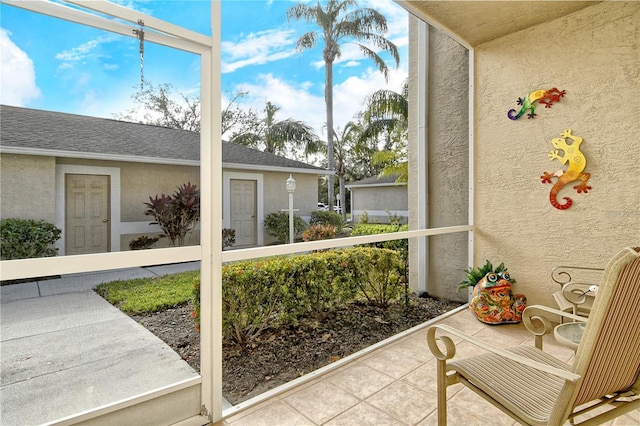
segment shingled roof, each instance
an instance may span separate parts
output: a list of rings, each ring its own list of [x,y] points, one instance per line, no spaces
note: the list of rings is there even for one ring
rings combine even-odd
[[[87,116],[0,105],[0,152],[85,158],[124,161],[194,165],[199,165],[199,153],[200,135],[196,132]],[[300,172],[325,174],[326,170],[304,163],[228,142],[223,142],[222,153],[223,166],[268,170],[281,169],[296,169]]]

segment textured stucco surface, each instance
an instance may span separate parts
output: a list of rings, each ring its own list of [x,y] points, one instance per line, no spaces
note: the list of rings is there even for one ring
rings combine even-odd
[[[43,220],[50,223],[55,223],[55,159],[48,157],[8,154],[3,154],[0,158],[0,218],[12,218]]]
[[[120,250],[129,250],[128,244],[131,240],[142,235],[155,235],[160,233],[156,227],[148,226],[153,218],[144,214],[149,196],[174,193],[179,185],[190,182],[199,186],[199,171],[197,167],[109,161],[3,154],[1,158],[0,177],[0,194],[1,218],[16,217],[30,219],[43,219],[51,223],[56,223],[56,165],[80,166],[98,169],[103,168],[118,169],[120,178],[120,217],[112,217],[112,225],[119,229],[121,226],[131,231],[123,230],[118,243]],[[285,182],[290,173],[278,172],[260,172],[248,171],[262,176],[264,185],[264,214],[288,208],[288,195],[285,188]],[[293,173],[297,183],[297,189],[294,195],[294,207],[300,210],[296,213],[308,220],[312,211],[316,209],[317,201],[318,175]],[[198,244],[199,236],[197,232],[187,238],[186,245]],[[168,246],[168,239],[163,238],[155,246],[159,248]],[[264,231],[264,242],[268,244],[271,240]]]
[[[296,188],[293,199],[294,209],[299,209],[294,213],[309,222],[311,212],[317,208],[318,192],[318,175],[293,173],[292,176],[296,182]],[[285,183],[289,176],[289,173],[275,172],[264,173],[264,214],[265,218],[269,213],[279,212],[283,209],[288,209],[288,193],[286,189]],[[276,239],[268,235],[266,228],[264,230],[264,245],[274,243]]]
[[[409,191],[410,229],[418,228],[418,209],[427,208],[426,227],[431,228],[468,224],[468,54],[465,48],[437,30],[429,29],[427,52],[420,52],[416,36],[410,39],[410,87],[418,88],[417,61],[419,55],[428,55],[428,69],[427,74],[428,94],[427,111],[419,111],[418,94],[416,90],[410,90],[410,170]],[[457,293],[457,284],[463,277],[462,270],[467,266],[467,233],[433,237],[428,237],[428,251],[424,259],[419,257],[417,240],[410,241],[410,284],[413,289],[424,287],[430,295],[448,299],[466,301],[466,293]],[[427,206],[420,206],[418,198],[418,168],[421,160],[417,157],[418,145],[418,114],[426,113],[427,135],[427,183]],[[426,263],[426,283],[419,283],[418,267],[420,263]],[[412,35],[417,35],[418,28],[417,19],[410,17],[410,30]]]
[[[361,221],[358,215],[366,211],[369,223],[389,223],[389,216],[398,211],[397,215],[401,217],[401,223],[407,223],[408,199],[407,186],[402,185],[400,186],[357,187],[351,188],[352,198],[352,208],[354,215],[353,221],[357,222]]]
[[[549,279],[550,270],[557,264],[602,267],[617,250],[628,245],[640,245],[640,150],[638,146],[640,123],[637,113],[640,102],[640,3],[607,2],[595,5],[551,22],[492,41],[476,49],[475,134],[475,265],[483,263],[485,259],[506,263],[517,282],[515,290],[526,294],[530,303],[554,305],[551,294],[558,286]],[[588,159],[585,171],[591,173],[589,194],[577,194],[575,190],[565,187],[559,196],[573,198],[573,207],[563,211],[555,209],[549,202],[550,185],[541,185],[540,176],[543,171],[555,172],[561,164],[546,157],[552,148],[550,141],[568,127],[584,139],[581,149]],[[534,90],[552,87],[567,90],[566,97],[549,109],[539,107],[536,119],[508,120],[507,110],[517,107],[515,100]]]

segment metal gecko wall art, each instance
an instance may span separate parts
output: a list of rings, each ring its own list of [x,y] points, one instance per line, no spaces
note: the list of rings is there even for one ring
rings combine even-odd
[[[550,180],[556,176],[557,180],[550,192],[549,198],[551,203],[556,209],[565,210],[569,208],[573,203],[569,197],[563,197],[566,203],[561,204],[557,199],[557,195],[562,188],[573,181],[581,181],[578,185],[572,186],[579,193],[587,193],[592,188],[586,184],[590,177],[589,173],[584,172],[586,165],[586,158],[580,150],[580,146],[583,142],[583,138],[572,134],[572,129],[567,129],[562,133],[560,138],[553,138],[551,142],[554,148],[548,155],[550,160],[557,160],[563,165],[568,165],[566,170],[560,169],[551,174],[545,171],[541,177],[542,183],[552,183]],[[567,139],[571,139],[571,143],[568,143]],[[561,149],[562,155],[559,154]]]
[[[550,108],[554,102],[559,102],[566,93],[565,89],[561,91],[554,87],[548,90],[537,90],[532,92],[527,96],[523,98],[518,98],[517,103],[521,108],[517,113],[515,109],[509,110],[507,114],[509,119],[516,120],[522,116],[528,111],[527,117],[530,119],[536,117],[535,108],[535,101],[545,105],[545,108]]]

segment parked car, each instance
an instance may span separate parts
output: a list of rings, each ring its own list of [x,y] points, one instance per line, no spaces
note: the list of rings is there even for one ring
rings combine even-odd
[[[328,207],[323,203],[318,202],[318,205],[317,210],[325,211],[328,210]]]
[[[342,212],[341,206],[334,206],[333,208],[334,212],[341,214]]]

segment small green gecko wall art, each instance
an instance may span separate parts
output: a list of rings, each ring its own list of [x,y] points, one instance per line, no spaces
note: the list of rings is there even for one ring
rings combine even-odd
[[[553,102],[559,102],[566,93],[565,89],[561,91],[554,87],[548,90],[537,90],[532,92],[527,96],[523,98],[518,98],[517,103],[522,108],[516,113],[515,109],[509,110],[507,114],[509,119],[513,120],[517,120],[528,111],[527,117],[530,119],[536,117],[535,108],[535,102],[539,100],[539,103],[544,104],[546,108],[550,108]]]
[[[580,146],[583,142],[583,138],[572,134],[572,130],[568,129],[563,132],[560,138],[553,138],[551,142],[554,148],[548,155],[550,160],[557,160],[563,165],[568,165],[566,170],[559,169],[552,174],[545,171],[541,177],[542,183],[551,183],[553,176],[558,179],[551,189],[549,197],[551,205],[557,209],[562,210],[568,209],[573,203],[569,197],[562,197],[566,202],[562,205],[557,199],[557,195],[562,188],[573,181],[580,181],[580,183],[573,187],[579,193],[587,193],[592,188],[587,183],[591,174],[583,172],[586,166],[586,158],[580,150]],[[567,139],[572,139],[569,145]],[[564,152],[560,156],[560,150]]]

